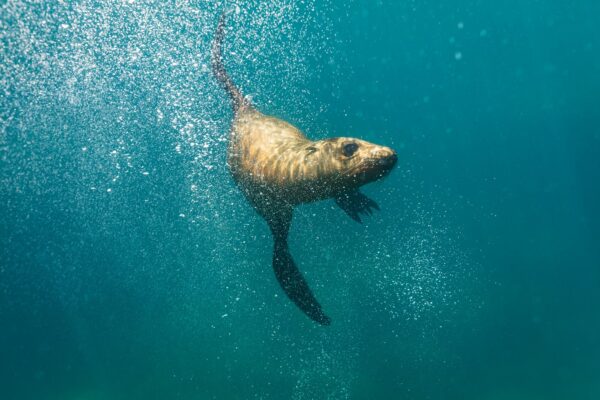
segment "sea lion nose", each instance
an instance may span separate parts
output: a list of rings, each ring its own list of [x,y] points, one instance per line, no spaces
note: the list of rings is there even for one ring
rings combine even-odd
[[[382,158],[378,160],[379,165],[388,167],[392,167],[397,161],[397,157],[396,153],[392,153],[392,154]]]

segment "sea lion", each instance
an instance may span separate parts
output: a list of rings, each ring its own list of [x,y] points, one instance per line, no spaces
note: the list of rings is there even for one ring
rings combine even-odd
[[[293,260],[288,248],[287,239],[294,207],[300,204],[331,198],[354,220],[361,222],[360,214],[371,214],[374,209],[380,210],[377,204],[358,190],[360,186],[382,178],[392,170],[397,160],[396,152],[391,148],[348,137],[337,137],[323,140],[311,141],[296,127],[285,121],[259,112],[234,84],[225,69],[222,58],[222,45],[225,33],[225,12],[220,18],[212,45],[212,70],[219,83],[228,93],[232,101],[234,113],[228,147],[228,166],[235,181],[249,202],[268,224],[274,239],[274,247],[272,263],[275,274],[284,292],[302,311],[319,324],[330,325],[330,318],[325,314]]]

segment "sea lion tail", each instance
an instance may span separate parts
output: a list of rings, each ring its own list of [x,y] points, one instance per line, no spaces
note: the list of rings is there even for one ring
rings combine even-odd
[[[301,273],[295,264],[288,247],[287,241],[275,240],[273,259],[273,268],[278,281],[286,294],[306,315],[314,321],[322,325],[330,325],[331,321],[329,317],[324,313],[320,305],[317,301]]]
[[[216,32],[213,40],[211,52],[211,64],[213,73],[221,85],[227,92],[231,98],[233,103],[234,111],[239,110],[242,106],[246,105],[246,101],[240,90],[235,85],[227,73],[222,58],[222,45],[225,34],[225,20],[226,14],[224,11],[220,17]]]
[[[292,208],[283,206],[278,211],[267,216],[267,220],[271,229],[274,238],[273,267],[277,280],[289,299],[293,301],[309,318],[322,325],[330,325],[331,320],[323,311],[303,276],[296,265],[289,251],[287,240],[289,228],[292,217]]]

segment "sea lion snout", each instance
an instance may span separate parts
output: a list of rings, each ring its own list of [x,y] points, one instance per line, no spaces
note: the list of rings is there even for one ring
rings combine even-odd
[[[396,153],[392,153],[391,155],[385,156],[379,159],[378,162],[379,165],[384,167],[388,167],[392,168],[395,164],[397,161],[397,157]]]
[[[381,178],[385,176],[392,170],[396,163],[398,159],[397,154],[392,150],[388,148],[388,151],[377,160],[375,169],[378,169],[378,178]]]
[[[371,145],[373,146],[368,157],[379,160],[384,160],[388,159],[391,160],[395,158],[396,159],[397,159],[397,155],[395,151],[389,147],[376,145]]]
[[[380,168],[384,170],[391,170],[394,166],[398,160],[397,153],[392,149],[388,147],[382,146],[374,146],[370,153],[368,158],[372,160],[372,164],[374,168]]]

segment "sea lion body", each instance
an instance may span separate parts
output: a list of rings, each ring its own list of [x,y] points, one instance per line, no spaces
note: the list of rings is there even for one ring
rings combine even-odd
[[[378,160],[396,156],[392,149],[382,146],[378,146],[358,139],[341,137],[315,141],[309,140],[299,129],[287,122],[272,116],[267,116],[252,108],[247,106],[237,112],[233,122],[228,149],[228,164],[234,178],[248,196],[252,198],[254,193],[261,189],[271,197],[285,202],[294,206],[335,197],[341,193],[359,186],[369,181],[368,171],[360,171],[365,175],[347,173],[351,170],[356,171],[359,166],[357,160]],[[360,146],[351,159],[340,152],[340,145],[346,143],[355,143]]]
[[[352,218],[361,223],[359,214],[371,214],[373,209],[380,209],[375,202],[359,192],[358,187],[386,176],[396,163],[397,155],[392,149],[354,138],[340,137],[311,141],[297,128],[286,121],[262,114],[241,93],[227,74],[222,59],[222,45],[225,31],[223,14],[219,22],[212,48],[212,68],[217,79],[231,97],[234,113],[228,148],[228,165],[234,179],[250,203],[268,224],[274,238],[273,267],[276,277],[287,296],[309,317],[320,324],[328,325],[331,320],[324,313],[290,254],[287,241],[293,210],[296,205],[332,198]]]
[[[290,124],[277,118],[266,116],[254,109],[238,112],[233,124],[228,151],[228,163],[235,180],[243,189],[249,198],[254,198],[253,194],[261,190],[269,197],[295,205],[304,202],[309,202],[313,196],[305,190],[310,184],[311,180],[318,179],[318,173],[313,168],[309,168],[310,162],[309,153],[306,149],[310,146],[310,141],[296,128]]]

